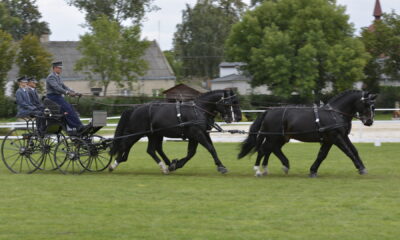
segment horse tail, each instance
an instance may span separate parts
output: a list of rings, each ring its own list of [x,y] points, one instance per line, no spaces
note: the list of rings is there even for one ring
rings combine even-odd
[[[259,147],[257,143],[257,137],[257,133],[260,129],[267,112],[266,110],[264,113],[259,115],[250,127],[250,132],[247,138],[242,142],[241,146],[241,150],[238,156],[239,159],[244,157],[249,153]]]
[[[118,123],[114,136],[114,138],[123,136],[126,126],[128,126],[129,121],[131,114],[135,111],[135,107],[128,109],[123,112]],[[122,141],[124,141],[123,137],[119,139],[114,139],[113,142],[110,152],[110,155],[113,156],[116,154],[117,154],[119,147],[118,147]]]

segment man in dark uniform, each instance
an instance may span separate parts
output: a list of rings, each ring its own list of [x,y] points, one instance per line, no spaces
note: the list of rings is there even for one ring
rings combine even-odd
[[[40,100],[39,96],[36,89],[36,85],[38,82],[34,77],[30,77],[29,79],[28,77],[28,86],[27,91],[30,98],[31,103],[39,109],[44,110],[44,107]]]
[[[66,113],[65,117],[67,122],[68,127],[78,132],[83,131],[84,127],[79,118],[77,114],[74,110],[72,106],[64,99],[63,95],[76,96],[80,96],[81,94],[75,92],[64,84],[60,76],[62,72],[62,62],[54,62],[52,65],[52,73],[47,77],[46,82],[47,98],[60,105],[62,111]]]
[[[20,118],[28,117],[32,117],[37,116],[42,114],[42,111],[34,105],[32,104],[28,93],[27,86],[28,81],[26,77],[24,76],[25,77],[21,77],[17,80],[19,84],[19,88],[16,92],[15,94],[18,112],[17,113],[17,117],[22,117]]]

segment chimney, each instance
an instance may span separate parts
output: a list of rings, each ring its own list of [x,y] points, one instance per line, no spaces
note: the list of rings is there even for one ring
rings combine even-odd
[[[40,42],[43,43],[49,42],[49,36],[51,35],[47,34],[42,34],[40,37]]]

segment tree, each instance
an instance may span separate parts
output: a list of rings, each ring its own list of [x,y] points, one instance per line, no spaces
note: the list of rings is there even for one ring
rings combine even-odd
[[[206,0],[196,4],[192,9],[188,4],[182,14],[182,23],[177,25],[177,30],[174,35],[174,50],[179,59],[183,62],[183,75],[186,76],[212,78],[216,76],[218,72],[218,66],[224,57],[224,43],[230,31],[232,24],[238,21],[245,6],[242,1],[234,0],[222,0],[216,1]]]
[[[15,54],[15,47],[13,43],[12,37],[10,34],[0,30],[0,99],[4,97],[4,93],[5,89],[4,90],[5,83],[7,76],[7,74],[11,68]]]
[[[19,51],[16,58],[16,62],[19,68],[19,75],[21,76],[25,75],[31,77],[35,77],[35,79],[39,80],[44,78],[48,76],[49,71],[49,67],[51,64],[52,59],[52,55],[43,48],[40,43],[38,37],[30,34],[24,37],[19,43]],[[41,91],[42,87],[39,83],[38,87]]]
[[[16,26],[20,25],[21,21],[21,20],[16,17],[11,16],[9,10],[4,2],[0,2],[0,29],[7,32],[10,32],[14,26]]]
[[[86,19],[89,23],[97,19],[99,16],[104,15],[108,17],[109,19],[120,23],[125,20],[131,19],[136,24],[140,23],[146,13],[158,9],[157,7],[152,5],[154,0],[67,0],[68,4],[76,7],[80,10],[86,12]]]
[[[177,81],[181,81],[183,78],[183,70],[182,61],[178,59],[174,51],[172,50],[166,50],[168,51],[163,51],[164,55],[166,58],[174,73]]]
[[[384,14],[382,19],[375,21],[372,28],[363,28],[361,35],[361,39],[365,45],[367,50],[372,57],[365,68],[365,73],[366,77],[364,81],[366,89],[377,92],[379,91],[379,81],[383,80],[381,76],[385,76],[391,79],[400,79],[400,15],[397,15],[394,11],[390,14]]]
[[[3,0],[2,3],[6,10],[8,15],[11,17],[2,28],[4,30],[8,32],[12,35],[14,39],[18,40],[22,39],[24,35],[31,34],[35,35],[39,37],[44,34],[49,34],[50,30],[47,23],[43,21],[40,21],[41,15],[36,5],[36,0]],[[12,23],[11,25],[9,22],[11,19]]]
[[[131,86],[132,82],[139,76],[145,73],[147,66],[146,61],[141,58],[149,44],[147,41],[140,41],[140,30],[139,26],[127,27],[123,28],[115,21],[110,20],[104,15],[91,23],[91,32],[80,37],[80,42],[78,48],[81,52],[83,57],[77,61],[75,68],[78,71],[83,71],[90,79],[94,79],[93,74],[97,74],[100,78],[100,83],[104,90],[104,95],[107,96],[107,89],[110,83],[114,82],[121,86],[126,83]]]
[[[289,97],[294,91],[311,99],[313,91],[318,98],[325,87],[331,82],[334,92],[341,91],[352,87],[354,82],[363,79],[363,68],[367,62],[368,56],[361,41],[353,37],[353,28],[348,22],[349,17],[345,13],[345,7],[337,6],[334,0],[283,0],[277,1],[265,0],[263,4],[248,12],[239,23],[235,24],[226,43],[226,49],[229,60],[248,63],[245,68],[252,76],[252,86],[258,86],[266,84],[277,95]]]

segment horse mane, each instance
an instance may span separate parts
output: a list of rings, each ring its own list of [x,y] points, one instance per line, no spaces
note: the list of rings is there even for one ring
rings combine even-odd
[[[212,90],[214,91],[210,91],[202,94],[196,97],[195,99],[197,99],[209,96],[210,95],[214,94],[219,92],[224,93],[225,90]]]
[[[359,93],[362,91],[358,90],[347,90],[345,91],[344,91],[340,93],[328,100],[328,103],[331,103],[346,95],[354,93]]]

